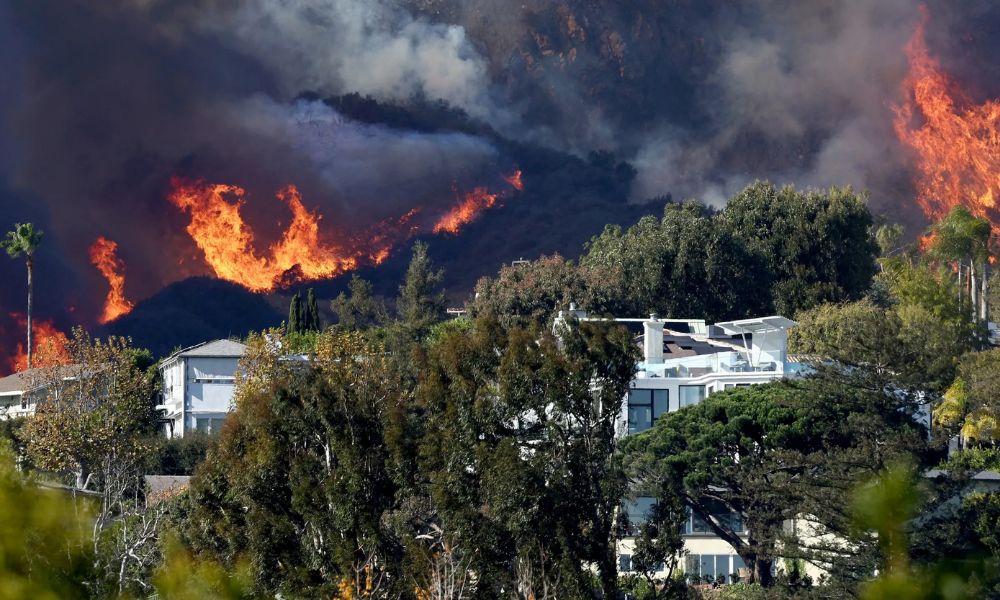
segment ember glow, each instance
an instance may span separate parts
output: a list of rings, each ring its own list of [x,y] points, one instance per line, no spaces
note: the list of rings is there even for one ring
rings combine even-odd
[[[900,140],[915,153],[918,176],[916,182],[918,193],[917,201],[925,214],[935,220],[944,217],[953,206],[963,204],[975,215],[988,218],[996,231],[1000,226],[1000,210],[996,209],[1000,196],[1000,101],[992,99],[976,106],[941,69],[939,62],[930,55],[925,40],[925,30],[928,18],[927,9],[921,6],[922,19],[905,49],[910,65],[910,71],[903,84],[904,102],[895,108],[895,131]]]
[[[56,328],[52,321],[46,320],[33,319],[32,326],[33,358],[32,363],[33,368],[44,368],[69,363],[71,359],[68,350],[69,341],[65,333]],[[16,351],[7,366],[9,372],[17,372],[24,371],[27,367],[27,355],[25,343],[21,342],[16,345]],[[10,316],[23,331],[27,325],[26,315],[19,313],[11,313]]]
[[[272,291],[280,284],[332,277],[354,269],[358,266],[358,258],[352,253],[322,241],[319,234],[320,216],[306,209],[296,188],[290,185],[277,193],[278,199],[288,205],[293,217],[281,240],[271,246],[263,256],[257,248],[254,231],[243,221],[240,211],[245,201],[245,190],[235,185],[209,184],[201,181],[189,182],[174,178],[169,200],[173,205],[190,214],[191,220],[186,230],[203,253],[207,264],[219,278],[234,282],[256,292]]]
[[[504,177],[505,181],[516,191],[523,191],[522,171],[519,168],[510,175]]]
[[[99,319],[100,324],[105,324],[131,311],[135,305],[124,296],[125,277],[124,272],[124,262],[117,256],[118,244],[101,236],[90,246],[89,253],[91,262],[98,269],[109,284],[109,290],[107,294],[102,314]]]

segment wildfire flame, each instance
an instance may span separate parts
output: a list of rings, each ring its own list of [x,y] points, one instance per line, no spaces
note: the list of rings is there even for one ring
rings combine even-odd
[[[206,262],[219,278],[237,283],[252,291],[261,292],[274,290],[287,274],[294,272],[294,280],[301,281],[331,277],[357,268],[358,258],[334,246],[324,244],[319,237],[319,216],[306,209],[296,188],[290,185],[278,192],[277,197],[288,205],[293,217],[281,240],[271,246],[266,256],[260,256],[257,251],[254,232],[243,220],[240,210],[244,203],[245,190],[237,186],[222,184],[207,184],[202,181],[189,182],[175,178],[169,201],[182,210],[190,213],[191,221],[186,230],[204,254]],[[236,199],[234,203],[226,199],[227,195]]]
[[[282,285],[333,277],[356,269],[363,263],[378,265],[388,258],[395,244],[418,233],[420,227],[413,222],[422,209],[415,207],[398,219],[384,221],[355,236],[349,236],[340,231],[338,245],[321,239],[319,227],[321,216],[306,209],[297,189],[292,184],[277,193],[278,199],[287,204],[293,218],[280,240],[269,247],[266,253],[258,252],[255,233],[242,218],[241,209],[245,202],[246,191],[240,186],[192,181],[174,178],[168,200],[191,217],[186,230],[203,254],[206,262],[218,277],[236,283],[256,292],[269,292]],[[438,219],[432,230],[435,234],[456,234],[483,211],[494,206],[502,195],[478,186],[465,195],[459,203]],[[521,170],[503,178],[514,190],[522,190]],[[103,269],[111,284],[114,292],[115,284]]]
[[[32,325],[33,347],[33,354],[32,367],[37,368],[44,368],[64,364],[68,364],[71,360],[68,349],[69,341],[65,333],[56,328],[52,321],[33,319]],[[26,344],[21,342],[17,344],[15,354],[9,361],[7,366],[10,372],[19,372],[27,369],[27,359]],[[9,313],[11,317],[23,331],[27,325],[27,320],[25,315],[18,313]]]
[[[89,250],[90,260],[108,282],[109,287],[102,315],[99,319],[100,324],[105,324],[117,318],[130,312],[135,305],[124,296],[124,262],[117,256],[118,244],[101,236],[92,244]]]
[[[997,209],[997,201],[1000,196],[1000,100],[991,100],[979,105],[974,104],[941,69],[939,62],[929,54],[925,39],[928,11],[921,5],[921,20],[905,48],[911,69],[903,84],[904,102],[894,107],[895,115],[894,126],[898,138],[914,152],[916,156],[918,203],[927,216],[936,220],[946,215],[952,207],[961,204],[978,216],[988,218],[996,229],[1000,228],[1000,213]]]
[[[463,226],[474,220],[481,212],[494,206],[498,198],[498,194],[490,193],[485,187],[478,187],[467,193],[461,201],[437,221],[433,228],[434,234],[446,233],[457,234]]]
[[[516,169],[511,175],[504,176],[504,180],[516,191],[523,191],[524,186],[522,179],[522,172],[520,169]]]
[[[457,234],[462,227],[476,219],[482,212],[491,208],[496,204],[502,193],[491,193],[486,187],[478,187],[464,195],[460,201],[437,221],[433,228],[433,234]],[[523,191],[522,171],[517,169],[512,173],[502,178],[516,191]]]

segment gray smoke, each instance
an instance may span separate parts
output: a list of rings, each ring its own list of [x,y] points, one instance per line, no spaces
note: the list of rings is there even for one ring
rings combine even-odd
[[[712,134],[691,139],[668,129],[645,140],[634,161],[639,171],[634,191],[635,199],[671,193],[676,197],[699,197],[717,205],[754,178],[764,178],[810,186],[852,185],[859,189],[887,186],[881,176],[899,168],[898,149],[894,141],[890,103],[899,96],[899,84],[908,66],[901,49],[911,34],[918,17],[917,0],[867,0],[851,2],[770,3],[764,13],[770,17],[724,32],[728,40],[718,67],[701,97],[713,114]]]

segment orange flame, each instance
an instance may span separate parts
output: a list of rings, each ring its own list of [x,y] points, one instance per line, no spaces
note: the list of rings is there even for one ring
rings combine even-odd
[[[105,324],[121,316],[129,313],[134,307],[133,303],[124,296],[124,262],[117,256],[118,243],[99,236],[91,246],[89,250],[90,259],[93,265],[99,270],[110,286],[105,302],[103,312],[99,320],[100,324]]]
[[[56,328],[52,321],[32,319],[33,355],[32,367],[37,368],[44,368],[64,364],[68,364],[71,360],[68,349],[69,341],[65,333]],[[27,355],[25,342],[17,343],[15,355],[9,362],[8,367],[11,372],[19,372],[27,369]],[[10,317],[15,320],[22,331],[26,326],[27,320],[25,315],[18,313],[10,313]]]
[[[520,169],[516,169],[511,175],[504,176],[504,180],[516,191],[523,191],[524,186],[522,179],[522,172]]]
[[[1000,193],[1000,101],[994,100],[975,106],[942,70],[938,61],[930,56],[925,40],[925,31],[928,18],[927,8],[921,5],[921,20],[905,48],[911,69],[903,84],[904,102],[894,107],[895,115],[894,127],[898,138],[912,150],[916,155],[918,203],[928,217],[935,220],[944,217],[954,205],[963,204],[975,215],[988,218],[996,230],[1000,224],[1000,213],[996,206]]]
[[[173,189],[169,196],[169,201],[182,210],[190,213],[191,221],[186,230],[204,254],[206,261],[218,277],[237,283],[252,291],[261,292],[274,290],[282,281],[305,281],[331,277],[357,268],[358,258],[351,253],[323,243],[319,236],[319,216],[306,209],[296,188],[290,185],[277,193],[277,198],[289,205],[293,218],[281,240],[269,247],[269,256],[259,256],[255,244],[255,234],[242,218],[240,210],[245,201],[245,191],[238,186],[221,184],[207,184],[201,181],[187,182],[176,178],[172,181]],[[224,195],[234,196],[235,202],[228,201]]]
[[[481,212],[494,206],[498,198],[498,194],[490,193],[485,187],[478,187],[466,194],[460,202],[438,220],[432,229],[435,234],[445,233],[456,234],[460,231],[461,227],[473,221]]]

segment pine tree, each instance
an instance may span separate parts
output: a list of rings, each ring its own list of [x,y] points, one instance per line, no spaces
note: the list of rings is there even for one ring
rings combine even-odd
[[[288,320],[286,333],[291,334],[304,332],[303,313],[300,293],[296,293],[292,298],[290,303]]]
[[[397,301],[397,311],[403,324],[415,333],[419,334],[435,323],[441,320],[446,307],[445,293],[438,289],[443,278],[443,270],[436,270],[427,253],[427,244],[418,241],[413,248],[413,255]]]

